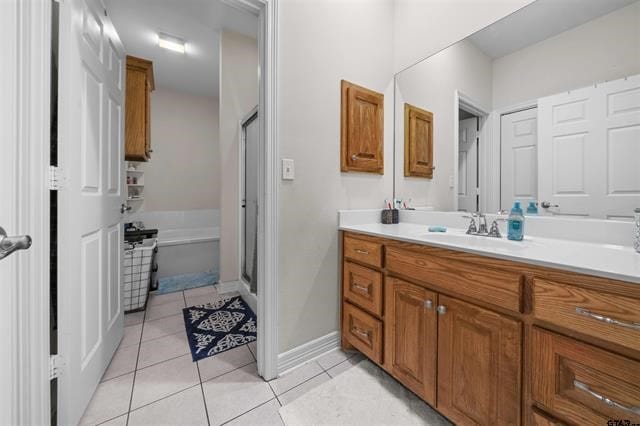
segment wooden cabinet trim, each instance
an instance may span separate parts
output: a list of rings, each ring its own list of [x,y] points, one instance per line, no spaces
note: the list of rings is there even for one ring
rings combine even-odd
[[[361,86],[342,80],[341,85],[341,172],[348,172],[352,171],[384,174],[384,95]],[[357,114],[355,109],[359,103],[368,105],[375,110],[367,114]]]
[[[409,104],[405,102],[404,111],[404,177],[421,177],[431,179],[434,171],[433,158],[433,113]]]

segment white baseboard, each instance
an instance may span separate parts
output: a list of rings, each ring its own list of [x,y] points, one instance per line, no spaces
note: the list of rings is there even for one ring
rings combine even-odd
[[[225,282],[219,282],[216,286],[218,293],[221,294],[233,292],[239,292],[241,288],[242,284],[240,281],[229,281]]]
[[[340,347],[340,335],[339,331],[335,331],[326,335],[287,351],[278,355],[278,376],[288,371]]]

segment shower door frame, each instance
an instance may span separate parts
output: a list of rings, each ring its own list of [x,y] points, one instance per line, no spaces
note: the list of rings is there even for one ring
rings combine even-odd
[[[240,121],[240,159],[239,164],[240,178],[240,189],[239,193],[240,217],[239,226],[240,244],[238,244],[239,254],[238,258],[240,262],[240,279],[251,288],[252,281],[259,282],[256,276],[252,276],[250,281],[245,273],[247,260],[246,257],[246,238],[247,228],[246,224],[247,216],[246,187],[247,183],[246,176],[246,154],[247,150],[246,139],[246,127],[256,119],[259,127],[260,124],[258,112],[260,107],[256,106]],[[261,148],[259,138],[257,142],[258,156]],[[259,180],[258,178],[256,192],[259,193]],[[256,219],[256,235],[258,232],[257,225],[258,217]],[[260,214],[259,205],[258,201],[257,206],[258,214]],[[257,285],[256,288],[256,293],[250,293],[257,295]],[[255,250],[259,250],[256,244]]]

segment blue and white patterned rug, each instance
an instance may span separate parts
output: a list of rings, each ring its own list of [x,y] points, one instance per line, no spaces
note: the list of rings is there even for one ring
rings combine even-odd
[[[199,360],[234,348],[256,340],[257,322],[256,315],[240,296],[226,297],[207,304],[194,306],[182,309],[189,343],[194,363]]]

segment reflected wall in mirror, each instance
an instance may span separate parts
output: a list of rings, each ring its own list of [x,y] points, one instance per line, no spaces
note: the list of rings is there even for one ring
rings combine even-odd
[[[513,201],[538,202],[540,214],[627,220],[632,218],[634,207],[640,207],[640,0],[538,0],[515,13],[397,74],[395,81],[395,198],[410,199],[415,207],[431,207],[439,210],[492,211],[511,208]],[[406,174],[406,166],[405,103],[433,113],[432,180]]]

